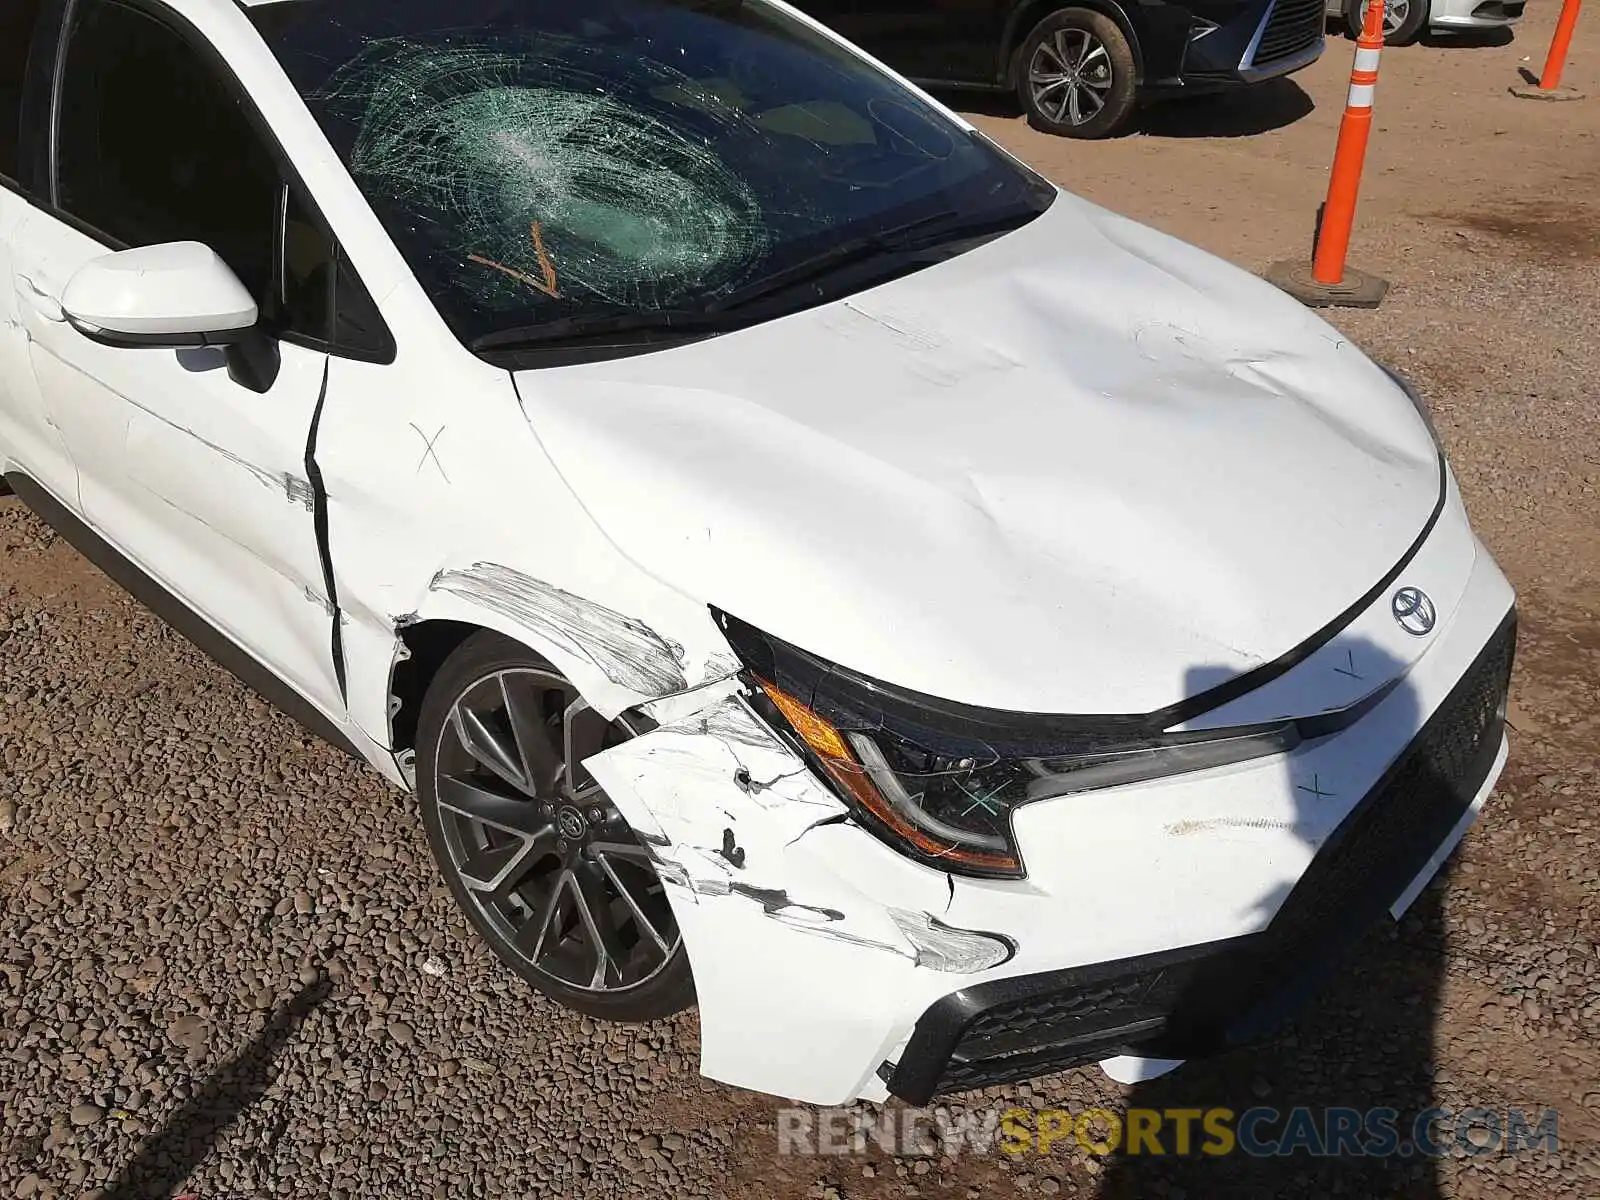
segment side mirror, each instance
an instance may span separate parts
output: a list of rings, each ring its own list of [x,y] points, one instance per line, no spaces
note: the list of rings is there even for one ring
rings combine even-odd
[[[70,278],[61,300],[67,320],[85,336],[114,346],[175,346],[226,345],[257,323],[257,304],[235,274],[209,247],[197,242],[174,242],[110,253],[89,261]]]
[[[278,372],[277,342],[257,329],[258,309],[253,297],[226,263],[207,245],[191,241],[159,244],[102,255],[84,264],[68,281],[61,302],[65,317],[80,334],[104,345],[123,348],[155,347],[182,348],[216,346],[226,347],[230,376],[238,383],[261,393],[269,389]]]

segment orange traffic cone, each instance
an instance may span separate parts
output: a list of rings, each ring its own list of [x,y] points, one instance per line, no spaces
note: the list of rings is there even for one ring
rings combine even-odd
[[[1347,266],[1346,257],[1358,199],[1360,180],[1372,123],[1372,111],[1383,39],[1384,0],[1369,0],[1355,51],[1346,106],[1341,120],[1326,200],[1319,212],[1313,259],[1310,269],[1301,261],[1273,263],[1264,277],[1311,307],[1377,307],[1388,290],[1388,282]]]
[[[1581,5],[1581,0],[1564,0],[1563,6],[1542,73],[1537,82],[1533,83],[1531,74],[1524,72],[1527,83],[1512,86],[1509,91],[1520,98],[1543,100],[1573,100],[1585,98],[1583,93],[1569,86],[1562,87],[1560,80],[1569,52]]]

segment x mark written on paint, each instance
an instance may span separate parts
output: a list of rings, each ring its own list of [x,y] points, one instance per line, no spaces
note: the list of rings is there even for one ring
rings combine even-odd
[[[431,438],[418,426],[414,423],[410,423],[410,427],[416,432],[423,441],[425,448],[417,465],[416,474],[419,475],[424,465],[431,458],[443,478],[449,483],[449,478],[436,452],[435,447],[437,442],[445,430],[446,426],[441,426]]]
[[[1333,668],[1335,672],[1349,677],[1356,680],[1360,680],[1364,677],[1356,671],[1353,656],[1353,650],[1347,650],[1347,656],[1348,668],[1336,666]]]
[[[1308,793],[1315,798],[1331,798],[1337,794],[1321,789],[1319,776],[1314,773],[1312,782],[1309,786],[1304,784],[1297,785],[1297,790]]]

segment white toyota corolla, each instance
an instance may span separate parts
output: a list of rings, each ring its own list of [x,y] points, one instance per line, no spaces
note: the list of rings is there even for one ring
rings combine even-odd
[[[1243,271],[1052,187],[943,108],[785,5],[764,0],[12,0],[0,44],[0,456],[7,485],[152,606],[295,715],[415,794],[439,866],[466,916],[508,965],[563,1006],[603,1017],[645,1020],[698,1003],[707,1076],[807,1101],[931,1096],[1092,1061],[1129,1079],[1249,1037],[1304,994],[1363,929],[1408,905],[1468,826],[1498,775],[1515,624],[1512,590],[1472,532],[1420,401],[1329,326]]]

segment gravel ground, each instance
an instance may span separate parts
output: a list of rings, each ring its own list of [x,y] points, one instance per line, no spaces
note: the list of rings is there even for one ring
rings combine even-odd
[[[1479,530],[1522,592],[1522,649],[1513,693],[1513,754],[1503,782],[1455,862],[1398,929],[1375,934],[1356,968],[1272,1041],[1131,1090],[1084,1070],[965,1098],[955,1113],[1021,1106],[1327,1104],[1560,1109],[1561,1154],[1398,1160],[1098,1160],[1082,1153],[1013,1161],[1002,1155],[779,1157],[773,1101],[700,1082],[694,1014],[647,1028],[600,1028],[536,998],[478,947],[437,882],[410,802],[274,713],[99,575],[13,501],[0,501],[0,1196],[409,1197],[576,1195],[770,1196],[1339,1194],[1472,1197],[1600,1195],[1600,827],[1594,806],[1600,745],[1600,148],[1597,100],[1567,106],[1519,104],[1504,92],[1526,57],[1541,62],[1554,8],[1539,0],[1513,43],[1423,46],[1385,54],[1374,145],[1352,260],[1395,281],[1383,309],[1337,317],[1349,335],[1414,376],[1431,400]],[[1323,63],[1259,96],[1151,113],[1140,135],[1091,146],[1041,139],[1000,109],[976,119],[1066,185],[1255,268],[1305,251],[1342,98],[1349,46],[1334,41]],[[1567,81],[1600,95],[1600,59],[1582,30]]]

